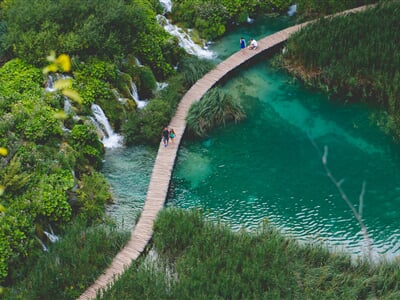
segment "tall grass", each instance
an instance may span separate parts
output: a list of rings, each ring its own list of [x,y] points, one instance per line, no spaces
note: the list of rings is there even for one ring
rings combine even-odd
[[[354,101],[366,101],[377,105],[386,109],[391,114],[386,126],[391,128],[396,137],[400,139],[400,70],[400,16],[400,1],[387,0],[379,2],[377,6],[355,14],[322,19],[306,27],[291,36],[287,43],[287,49],[284,59],[287,68],[297,74],[312,85],[322,87],[328,90],[332,95]]]
[[[339,253],[331,253],[321,245],[301,245],[293,240],[287,239],[265,223],[258,231],[250,233],[244,231],[234,232],[223,225],[211,223],[205,220],[201,212],[170,208],[162,211],[156,221],[154,229],[153,243],[158,259],[153,263],[143,259],[135,263],[116,283],[110,290],[105,293],[102,299],[257,299],[367,299],[375,295],[380,299],[398,299],[400,295],[400,270],[396,263],[382,263],[371,267],[365,260],[353,262],[349,256]],[[376,290],[371,290],[373,284]]]
[[[244,110],[239,102],[228,94],[224,92],[219,88],[215,87],[207,92],[200,101],[196,102],[192,105],[186,118],[188,131],[198,136],[204,136],[217,126],[225,125],[227,122],[232,121],[236,122],[246,117],[246,115]]]
[[[110,225],[105,225],[88,227],[85,221],[77,219],[72,226],[66,229],[66,232],[59,241],[50,246],[48,252],[43,252],[35,264],[31,268],[24,280],[15,285],[5,292],[4,299],[75,299],[81,295],[90,284],[93,283],[102,272],[109,264],[118,251],[124,246],[129,237],[129,233],[117,231],[115,227]]]
[[[193,56],[186,56],[181,60],[180,64],[179,69],[182,74],[183,78],[183,83],[186,88],[189,88],[195,83],[214,67],[214,63],[209,60],[203,59]]]

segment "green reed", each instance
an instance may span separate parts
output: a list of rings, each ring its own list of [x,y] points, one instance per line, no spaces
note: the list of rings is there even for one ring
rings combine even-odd
[[[156,258],[150,259],[151,255],[142,258],[134,263],[130,268],[101,299],[367,299],[375,297],[381,299],[396,299],[400,297],[400,270],[396,263],[383,262],[372,266],[362,259],[354,261],[349,256],[342,253],[332,253],[319,244],[302,245],[293,240],[285,238],[267,223],[255,232],[240,231],[235,233],[222,224],[206,221],[202,213],[195,210],[188,211],[172,208],[161,211],[154,227],[155,230],[152,243]]]
[[[87,227],[86,221],[76,220],[66,231],[59,241],[50,246],[47,252],[43,252],[36,263],[31,267],[26,277],[16,285],[7,290],[4,296],[5,299],[75,299],[81,295],[90,284],[94,282],[97,278],[110,263],[115,255],[124,245],[129,237],[129,233],[125,232],[119,232],[114,226],[106,225]]]

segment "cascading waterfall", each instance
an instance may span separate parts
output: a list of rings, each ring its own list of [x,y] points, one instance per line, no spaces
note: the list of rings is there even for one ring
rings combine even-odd
[[[143,100],[140,100],[138,93],[136,84],[131,80],[130,79],[130,83],[131,87],[129,91],[133,100],[136,102],[138,108],[142,108],[147,105],[147,101]]]
[[[156,82],[157,88],[156,86],[156,91],[159,91],[167,87],[168,85],[168,83],[163,82],[159,83],[161,82]],[[135,56],[135,61],[137,66],[141,67],[143,66],[139,59],[136,57]],[[120,100],[121,99],[118,94],[117,98],[120,102]],[[133,88],[132,88],[132,90],[138,90]],[[139,99],[138,95],[137,94],[137,99]],[[138,106],[140,109],[139,105]]]
[[[50,232],[44,230],[43,232],[47,237],[50,241],[50,242],[54,243],[58,241],[59,239],[60,238],[56,235],[55,235],[51,226],[52,225],[49,225],[50,231]]]
[[[117,148],[122,146],[122,142],[123,140],[122,136],[119,135],[114,132],[108,120],[103,111],[99,105],[93,103],[91,107],[93,114],[94,118],[92,118],[92,120],[96,127],[101,131],[102,135],[102,142],[105,148]]]
[[[55,91],[54,84],[58,79],[63,78],[63,77],[57,74],[49,74],[45,85],[45,91],[49,92],[53,92]]]
[[[175,25],[171,24],[169,20],[165,16],[161,15],[157,15],[157,22],[168,32],[172,35],[178,37],[179,45],[189,54],[197,56],[201,58],[211,59],[215,57],[214,53],[211,51],[203,48],[198,45],[191,39],[190,35],[180,28]]]
[[[157,85],[156,90],[159,91],[160,91],[164,89],[168,86],[168,83],[164,82],[157,82]]]
[[[165,12],[171,12],[172,8],[172,1],[170,0],[160,0],[160,4],[164,7]]]

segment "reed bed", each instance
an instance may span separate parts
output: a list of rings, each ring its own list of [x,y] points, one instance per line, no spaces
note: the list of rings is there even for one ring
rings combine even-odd
[[[255,232],[240,231],[235,233],[220,223],[213,223],[206,221],[202,212],[195,210],[187,211],[170,207],[161,212],[155,224],[152,244],[157,255],[151,260],[142,258],[135,262],[121,277],[109,291],[96,299],[368,299],[372,298],[387,299],[400,299],[400,269],[396,263],[383,262],[373,266],[369,265],[366,260],[360,259],[353,262],[350,256],[339,253],[332,253],[320,245],[300,245],[295,241],[284,237],[269,225],[265,224]]]

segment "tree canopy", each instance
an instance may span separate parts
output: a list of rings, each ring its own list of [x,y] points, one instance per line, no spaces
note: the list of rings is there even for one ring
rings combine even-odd
[[[21,0],[5,1],[2,6],[3,19],[6,25],[6,33],[2,35],[2,51],[21,58],[29,63],[39,66],[44,65],[44,54],[52,50],[58,53],[67,53],[72,57],[76,56],[83,60],[93,56],[106,60],[119,61],[131,54],[140,58],[144,64],[148,65],[159,78],[167,76],[174,72],[168,54],[176,48],[170,45],[176,45],[174,39],[159,26],[156,21],[156,11],[160,7],[154,7],[149,1],[103,0],[62,0],[58,1],[46,0],[35,0],[28,2]]]

